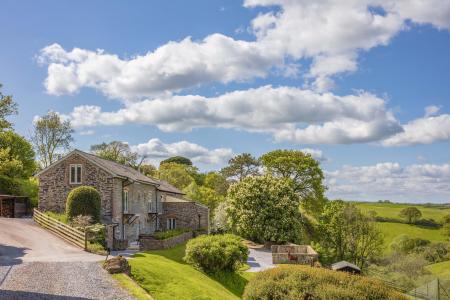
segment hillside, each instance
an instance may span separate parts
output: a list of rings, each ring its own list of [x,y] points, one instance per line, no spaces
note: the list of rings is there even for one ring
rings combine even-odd
[[[357,202],[355,203],[363,212],[375,211],[379,217],[389,218],[401,222],[402,220],[399,214],[403,208],[413,206],[418,208],[422,213],[422,217],[428,219],[433,219],[439,223],[445,215],[450,214],[450,207],[443,205],[417,205],[389,203],[381,203]],[[399,235],[406,234],[412,237],[427,239],[434,242],[443,241],[450,241],[450,238],[444,235],[440,229],[429,228],[421,226],[391,222],[378,222],[381,230],[384,235],[384,244],[385,254],[390,252],[389,246],[394,239]]]

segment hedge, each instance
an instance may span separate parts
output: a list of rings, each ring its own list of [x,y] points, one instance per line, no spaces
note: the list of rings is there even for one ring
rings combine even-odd
[[[94,188],[89,186],[81,186],[71,190],[67,198],[66,207],[66,213],[69,219],[70,220],[76,216],[80,215],[87,216],[91,216],[95,223],[100,221],[101,201],[100,195],[98,191]]]
[[[224,235],[203,235],[196,238],[192,239],[187,243],[184,260],[188,263],[208,273],[215,273],[221,271],[234,271],[247,261],[249,250],[242,242],[240,237],[230,234],[226,234]]]
[[[353,275],[321,268],[314,268],[306,266],[283,266],[261,272],[251,279],[245,289],[243,297],[244,300],[268,299],[277,300],[305,300],[309,299],[320,300],[327,300],[329,299],[338,300],[402,300],[408,298],[386,286],[377,280],[357,275]]]

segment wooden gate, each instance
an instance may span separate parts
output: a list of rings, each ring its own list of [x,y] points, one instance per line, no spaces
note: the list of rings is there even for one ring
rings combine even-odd
[[[81,231],[61,222],[50,217],[41,212],[36,209],[34,209],[33,219],[42,227],[48,230],[59,237],[72,244],[85,250],[87,250],[87,237],[86,233]]]

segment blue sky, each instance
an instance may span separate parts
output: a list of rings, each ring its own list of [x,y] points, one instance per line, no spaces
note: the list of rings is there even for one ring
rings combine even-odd
[[[135,1],[132,6],[122,1],[39,1],[3,1],[1,11],[0,81],[6,94],[13,94],[21,111],[13,120],[17,131],[29,137],[33,118],[52,110],[71,120],[76,128],[74,147],[87,150],[91,144],[104,141],[121,140],[127,142],[155,163],[165,157],[178,154],[188,156],[203,170],[220,169],[233,154],[249,152],[257,156],[277,148],[306,149],[320,160],[327,176],[328,196],[359,200],[390,199],[394,201],[425,202],[450,202],[450,110],[450,1],[440,1],[422,7],[420,3],[404,1],[323,1],[314,6],[306,2],[285,0],[210,1]]]

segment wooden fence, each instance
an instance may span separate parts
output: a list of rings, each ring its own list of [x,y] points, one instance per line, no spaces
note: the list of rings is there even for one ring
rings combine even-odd
[[[59,237],[72,244],[85,250],[87,250],[87,238],[86,233],[76,229],[70,226],[52,218],[39,211],[36,209],[34,209],[33,219],[41,226]]]

